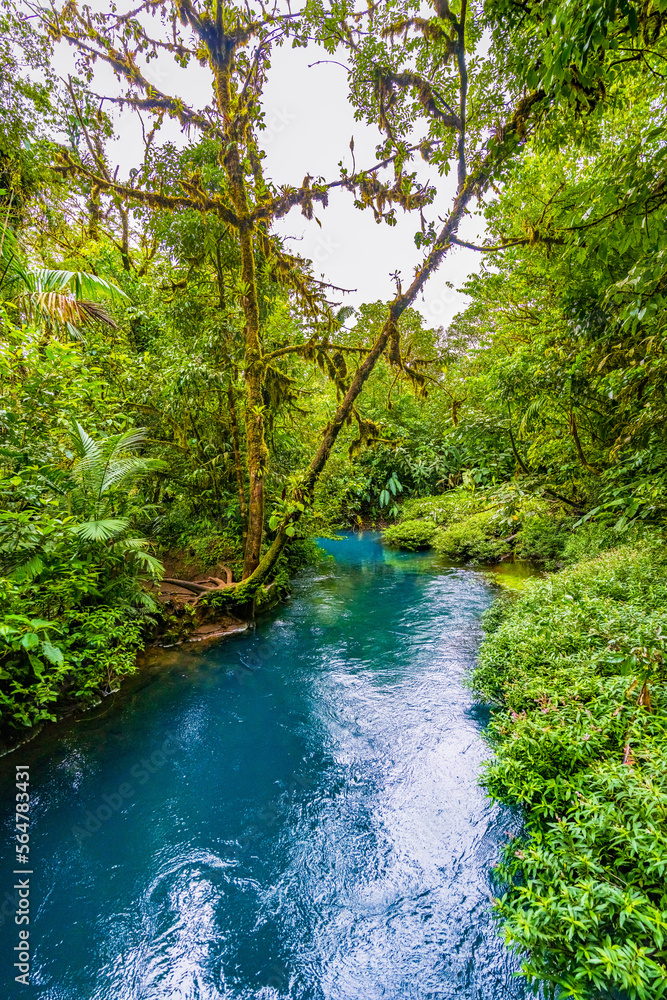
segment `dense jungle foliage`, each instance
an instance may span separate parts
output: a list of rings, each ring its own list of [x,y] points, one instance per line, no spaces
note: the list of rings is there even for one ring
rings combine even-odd
[[[538,2],[434,0],[427,10],[408,0],[359,7],[307,2],[298,13],[210,0],[149,0],[130,11],[29,5],[10,0],[0,16],[0,698],[2,734],[10,738],[74,705],[89,705],[116,688],[148,639],[169,626],[158,593],[166,565],[193,576],[231,569],[232,583],[213,596],[222,610],[248,609],[313,553],[312,538],[340,528],[389,523],[385,543],[412,550],[433,547],[448,561],[479,564],[528,559],[552,574],[494,607],[474,684],[497,708],[490,730],[495,756],[486,777],[491,794],[525,809],[527,830],[502,863],[499,913],[528,973],[564,997],[667,996],[664,623],[667,573],[663,533],[667,511],[666,360],[667,192],[665,0]],[[349,99],[361,126],[377,134],[377,161],[359,166],[341,149],[341,176],[325,181],[296,163],[294,185],[276,186],[266,172],[264,87],[275,47],[317,44],[348,68]],[[311,220],[336,187],[383,225],[395,225],[397,211],[415,213],[415,271],[379,301],[352,308],[277,236],[276,223],[295,209]],[[478,251],[481,266],[465,288],[468,305],[447,329],[431,329],[418,310],[426,282],[461,245]],[[151,60],[209,73],[201,107],[148,81]],[[114,160],[118,108],[140,118],[144,142],[127,177]],[[472,245],[457,236],[459,224],[476,211],[486,222],[485,242]],[[64,49],[76,57],[76,75],[56,72]]]

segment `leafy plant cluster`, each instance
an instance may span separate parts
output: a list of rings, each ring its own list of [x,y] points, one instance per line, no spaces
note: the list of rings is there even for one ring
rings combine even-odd
[[[496,874],[502,892],[495,904],[509,944],[522,955],[525,973],[536,982],[545,981],[562,997],[588,998],[621,995],[641,1000],[667,995],[667,769],[667,683],[664,624],[667,611],[667,553],[657,536],[590,556],[544,580],[532,581],[519,598],[497,602],[486,617],[486,633],[473,683],[478,695],[496,706],[487,734],[495,752],[483,779],[492,796],[524,810],[525,832],[508,846]]]
[[[439,496],[410,499],[404,503],[398,522],[384,532],[384,541],[390,546],[410,550],[433,548],[447,559],[476,564],[493,563],[509,558],[516,558],[552,566],[565,557],[575,518],[563,512],[558,504],[526,493],[509,485],[493,488],[472,489],[460,487]]]
[[[88,609],[81,608],[63,613],[54,620],[31,618],[23,614],[4,613],[0,627],[0,711],[5,735],[9,727],[20,730],[55,718],[54,710],[61,712],[68,707],[89,707],[117,689],[121,678],[135,671],[137,653],[144,644],[144,620],[128,615],[126,608],[100,605]]]
[[[96,441],[77,423],[69,435],[72,459],[69,469],[28,469],[5,484],[8,507],[0,515],[0,563],[6,575],[0,597],[2,645],[0,649],[0,723],[3,733],[55,718],[54,710],[75,703],[86,705],[115,689],[118,679],[131,671],[157,605],[145,586],[160,578],[162,566],[149,550],[147,540],[129,531],[138,503],[137,482],[161,463],[135,454],[146,438],[143,431],[131,431]]]

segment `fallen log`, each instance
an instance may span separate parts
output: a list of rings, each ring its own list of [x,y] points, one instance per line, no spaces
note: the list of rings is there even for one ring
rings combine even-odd
[[[213,590],[222,589],[233,585],[233,578],[231,570],[227,566],[222,566],[221,570],[225,575],[225,580],[215,577],[209,577],[204,580],[198,582],[173,578],[163,578],[162,583],[168,583],[189,591],[199,596]]]

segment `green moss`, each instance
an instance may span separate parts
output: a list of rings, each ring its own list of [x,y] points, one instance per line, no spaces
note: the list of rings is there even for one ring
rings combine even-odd
[[[197,605],[203,621],[209,614],[213,616],[222,613],[245,620],[252,618],[254,611],[254,604],[259,586],[245,583],[240,583],[231,588],[227,588],[219,590],[213,590],[209,593],[201,595],[198,600]]]

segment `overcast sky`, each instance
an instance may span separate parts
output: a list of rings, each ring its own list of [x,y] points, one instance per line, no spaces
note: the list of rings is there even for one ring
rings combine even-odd
[[[310,65],[331,56],[316,47],[295,50],[288,45],[274,51],[264,102],[267,128],[260,138],[266,150],[265,173],[273,182],[298,185],[306,174],[328,180],[338,179],[340,159],[351,169],[350,138],[354,136],[357,169],[375,164],[375,148],[382,137],[377,129],[355,121],[347,95],[347,76],[344,67],[329,63]],[[327,210],[317,205],[315,213],[321,224],[304,219],[297,207],[278,223],[278,230],[289,239],[288,248],[313,261],[316,274],[335,285],[357,290],[339,300],[353,304],[391,298],[395,290],[390,275],[399,270],[405,288],[422,256],[413,243],[419,224],[418,216],[397,211],[398,225],[376,224],[372,212],[355,209],[351,192],[334,190]],[[430,326],[446,326],[466,302],[457,289],[480,264],[480,254],[460,248],[448,254],[439,271],[429,279],[422,299],[415,304]],[[198,108],[211,102],[210,74],[195,63],[181,71],[166,54],[150,63],[145,75],[161,90],[180,97]],[[143,146],[139,124],[128,111],[118,116],[118,137],[111,152],[125,174],[142,160]],[[435,205],[429,208],[429,217],[446,215],[455,189],[455,171],[440,179],[434,169],[418,161],[419,179],[436,181],[439,193]],[[98,63],[93,88],[99,93],[118,93],[118,85],[111,71]],[[62,43],[57,53],[57,68],[62,74],[75,73],[72,49]],[[474,217],[463,222],[459,236],[472,241],[480,238],[481,219]],[[184,137],[171,121],[161,131],[162,142],[169,138],[182,145]]]

